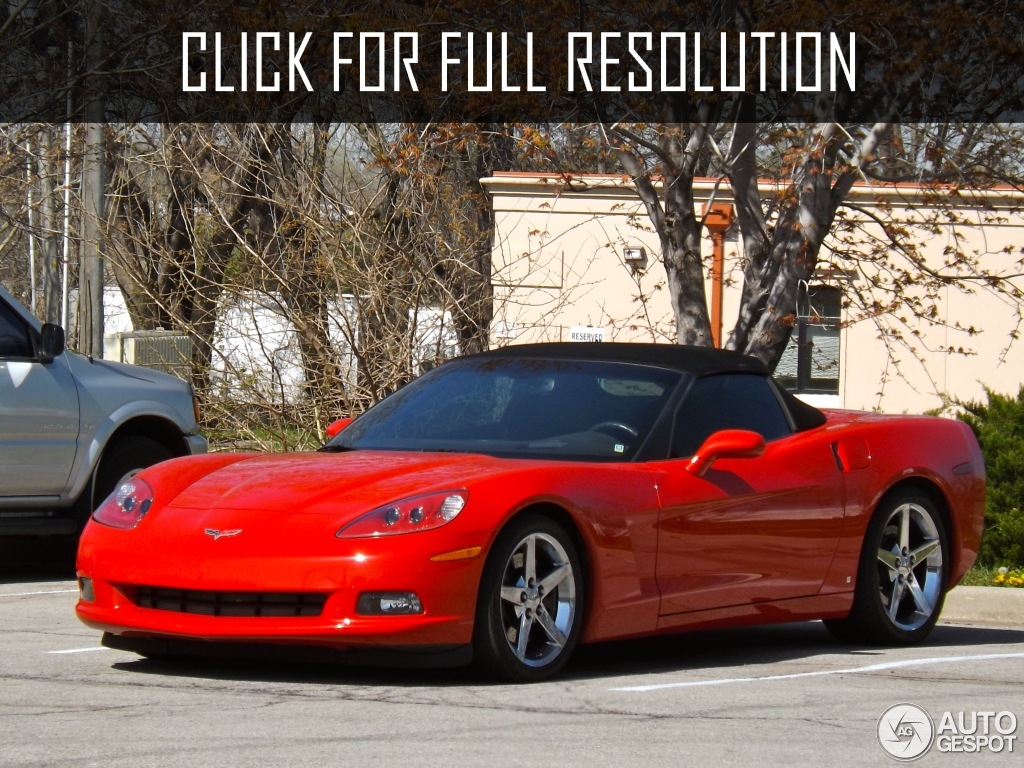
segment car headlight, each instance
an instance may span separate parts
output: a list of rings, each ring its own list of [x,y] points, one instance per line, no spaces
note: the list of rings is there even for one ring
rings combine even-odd
[[[102,524],[121,529],[134,529],[150,509],[155,497],[150,486],[142,479],[135,477],[123,482],[93,513],[93,519]]]
[[[416,532],[434,529],[453,521],[463,509],[468,499],[468,493],[463,490],[447,490],[410,498],[379,507],[349,523],[336,532],[336,537],[343,538],[373,537]]]

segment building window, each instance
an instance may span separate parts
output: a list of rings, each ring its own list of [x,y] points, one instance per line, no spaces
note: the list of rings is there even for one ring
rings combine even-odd
[[[776,379],[786,388],[797,393],[810,394],[839,394],[841,300],[841,290],[835,286],[811,285],[802,284],[798,296],[797,320],[789,341],[775,372]]]

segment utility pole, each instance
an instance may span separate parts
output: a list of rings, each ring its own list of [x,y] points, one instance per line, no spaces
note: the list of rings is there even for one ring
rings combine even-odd
[[[92,2],[89,7],[86,23],[86,43],[84,61],[87,74],[86,80],[84,113],[85,131],[82,176],[82,231],[80,258],[78,315],[79,319],[79,350],[87,355],[101,359],[103,352],[103,246],[102,223],[105,219],[104,182],[104,113],[103,84],[95,73],[101,66],[103,52],[102,3]]]
[[[55,237],[57,231],[55,199],[56,194],[54,169],[53,134],[51,126],[43,126],[40,134],[38,175],[40,184],[39,209],[39,256],[42,263],[43,289],[43,298],[42,307],[37,306],[37,316],[46,323],[61,323],[60,310],[61,302],[60,283],[58,269],[57,244]]]

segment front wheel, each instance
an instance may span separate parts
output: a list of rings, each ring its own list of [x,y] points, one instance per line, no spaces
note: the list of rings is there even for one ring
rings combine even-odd
[[[825,621],[827,628],[839,638],[848,641],[887,645],[905,645],[921,641],[930,633],[940,614],[947,588],[949,569],[948,539],[943,519],[934,500],[917,489],[903,489],[884,499],[868,527],[859,566],[853,607],[847,619]]]
[[[140,471],[154,464],[173,458],[175,455],[168,447],[152,438],[139,435],[130,435],[119,439],[106,450],[97,472],[93,497],[93,506],[98,505],[122,483]]]
[[[563,528],[549,519],[534,514],[513,520],[498,536],[484,569],[480,589],[474,638],[474,653],[477,665],[486,672],[505,680],[520,682],[541,680],[557,673],[567,661],[578,639],[583,619],[584,591],[581,563],[575,544]]]

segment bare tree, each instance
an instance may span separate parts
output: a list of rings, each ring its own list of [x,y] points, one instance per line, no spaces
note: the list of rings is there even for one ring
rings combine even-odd
[[[894,303],[926,321],[935,305],[914,296],[915,285],[927,296],[937,284],[967,289],[983,283],[1019,304],[1020,293],[997,267],[963,253],[940,271],[927,265],[896,222],[888,221],[884,209],[872,214],[887,251],[847,238],[842,211],[855,182],[912,182],[919,184],[973,185],[1021,184],[1019,163],[993,161],[996,144],[1015,152],[1022,138],[1015,127],[948,122],[923,124],[922,116],[965,114],[964,102],[971,103],[971,114],[998,113],[1010,104],[1008,92],[994,90],[990,53],[985,47],[995,26],[1010,20],[1008,8],[993,8],[980,26],[962,3],[934,3],[926,8],[881,8],[858,2],[802,5],[799,28],[842,31],[854,27],[868,43],[859,47],[860,63],[874,78],[864,93],[841,89],[816,96],[810,121],[786,123],[764,119],[765,108],[751,93],[729,102],[714,98],[698,99],[689,94],[663,93],[659,97],[669,122],[655,126],[618,123],[606,127],[607,141],[634,182],[660,238],[679,343],[709,345],[712,337],[704,291],[704,269],[700,249],[702,213],[694,204],[693,181],[696,176],[716,176],[734,200],[744,267],[742,302],[726,346],[754,355],[773,367],[781,357],[794,324],[799,286],[809,281],[822,261],[854,271],[873,255],[877,271],[895,269],[906,279],[894,284]],[[677,6],[669,17],[677,28],[750,33],[768,23],[783,29],[791,27],[793,10],[772,2],[723,2],[701,6]],[[960,38],[942,38],[945,48],[923,49],[920,31],[939,19],[963,19]],[[930,77],[959,77],[951,92],[965,100],[952,105],[929,100]],[[761,184],[767,175],[776,178],[778,192],[765,195]],[[709,83],[719,78],[713,62],[700,74]],[[897,124],[900,115],[916,115],[914,126]],[[873,123],[862,120],[868,113],[877,116]],[[913,133],[916,149],[905,142]],[[866,299],[853,293],[850,302]],[[752,44],[747,57],[758,54]]]

